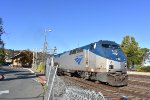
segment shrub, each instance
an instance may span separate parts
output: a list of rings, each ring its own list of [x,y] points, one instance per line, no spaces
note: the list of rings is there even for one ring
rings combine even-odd
[[[145,66],[140,68],[139,67],[138,72],[150,72],[150,66]]]
[[[38,70],[42,73],[44,73],[44,64],[42,63],[41,62],[38,68]]]

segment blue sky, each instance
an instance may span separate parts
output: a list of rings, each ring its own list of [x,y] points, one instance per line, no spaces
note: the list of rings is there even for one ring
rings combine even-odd
[[[47,40],[49,49],[56,46],[59,52],[61,52],[75,48],[79,46],[83,46],[87,44],[101,40],[110,40],[115,41],[120,44],[124,36],[129,35],[135,37],[136,41],[138,42],[140,47],[150,48],[150,39],[149,41],[150,35],[150,0],[0,0],[0,16],[3,20],[3,26],[6,32],[7,33],[1,37],[5,43],[5,48],[13,49],[18,50],[29,49],[31,50],[35,48],[42,48],[44,40],[44,29],[51,30],[53,31],[47,33]]]

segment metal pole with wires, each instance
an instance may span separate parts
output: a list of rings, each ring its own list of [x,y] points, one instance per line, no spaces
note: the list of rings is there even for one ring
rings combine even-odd
[[[35,50],[33,48],[33,59],[32,64],[32,68],[34,68],[35,64]]]
[[[44,42],[43,55],[42,59],[44,66],[44,74],[46,74],[46,65],[47,53],[47,43],[46,36],[46,32],[51,32],[51,30],[46,30],[45,28],[44,35]]]

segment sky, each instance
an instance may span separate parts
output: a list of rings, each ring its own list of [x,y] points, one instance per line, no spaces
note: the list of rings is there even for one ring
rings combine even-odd
[[[89,44],[101,40],[109,40],[114,41],[120,44],[125,36],[128,35],[135,37],[136,41],[138,42],[140,47],[145,48],[150,48],[150,5],[150,0],[0,0],[0,16],[3,21],[3,27],[6,33],[2,35],[2,38],[5,43],[5,48],[9,49],[20,50],[28,49],[32,50],[36,48],[43,48],[44,40],[44,33],[46,29],[46,35],[49,49],[56,46],[59,52],[65,51]],[[51,30],[50,32],[47,30]]]

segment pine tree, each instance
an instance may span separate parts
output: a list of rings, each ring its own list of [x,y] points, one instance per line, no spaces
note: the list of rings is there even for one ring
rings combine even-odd
[[[0,48],[0,65],[4,64],[5,60],[5,53],[3,48]]]
[[[0,64],[3,64],[5,60],[5,55],[4,48],[4,44],[2,40],[1,41],[1,36],[4,32],[3,28],[2,24],[3,26],[2,22],[2,18],[0,18]]]
[[[2,18],[0,18],[0,38],[1,40],[1,36],[4,32],[5,34],[2,24],[3,26]]]
[[[0,18],[0,48],[4,48],[4,44],[1,38],[1,35],[5,33],[3,27],[2,18]]]
[[[138,65],[139,63],[139,55],[138,57],[139,53],[139,49],[138,44],[135,39],[134,37],[131,37],[127,35],[127,36],[124,37],[122,42],[121,45],[122,50],[123,50],[127,57],[127,63],[128,67],[132,66],[133,68],[134,65]]]

